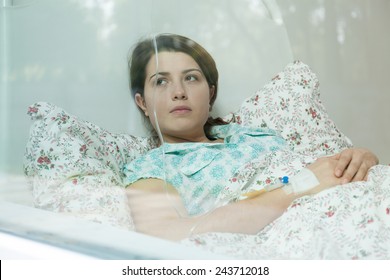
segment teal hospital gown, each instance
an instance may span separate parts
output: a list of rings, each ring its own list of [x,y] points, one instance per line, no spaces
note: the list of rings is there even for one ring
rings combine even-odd
[[[285,148],[287,144],[283,138],[273,130],[248,128],[237,124],[229,124],[213,127],[210,134],[214,137],[224,139],[224,143],[185,143],[173,144],[165,143],[161,146],[141,156],[124,166],[125,184],[128,185],[141,179],[153,178],[165,180],[177,190],[181,197],[188,212],[191,216],[205,213],[228,202],[218,200],[219,195],[223,192],[229,192],[229,184],[234,181],[235,176],[240,169],[245,168],[245,164],[272,152]],[[237,196],[237,193],[232,192],[232,196]]]

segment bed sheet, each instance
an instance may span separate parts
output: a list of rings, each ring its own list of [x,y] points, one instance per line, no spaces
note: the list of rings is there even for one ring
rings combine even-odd
[[[239,259],[390,259],[390,166],[378,165],[371,168],[367,182],[354,182],[332,188],[313,196],[305,196],[294,201],[283,215],[267,226],[261,231],[254,235],[214,232],[195,235],[180,241],[184,244],[201,248],[215,253],[227,255]]]

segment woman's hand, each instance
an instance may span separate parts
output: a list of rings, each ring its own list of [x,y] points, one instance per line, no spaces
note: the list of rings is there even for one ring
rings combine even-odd
[[[351,149],[346,149],[336,155],[329,157],[337,160],[337,164],[334,171],[335,176],[342,179],[342,184],[348,183],[352,181],[358,181],[367,180],[368,170],[373,166],[379,163],[377,156],[370,151],[366,149],[362,148],[349,148]]]

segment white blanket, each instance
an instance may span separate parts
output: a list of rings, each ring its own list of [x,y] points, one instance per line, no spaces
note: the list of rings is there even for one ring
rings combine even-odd
[[[379,165],[371,168],[367,182],[355,182],[329,189],[314,196],[306,196],[294,201],[283,215],[255,235],[210,232],[189,237],[181,242],[186,245],[199,247],[214,252],[241,259],[390,259],[390,166]]]

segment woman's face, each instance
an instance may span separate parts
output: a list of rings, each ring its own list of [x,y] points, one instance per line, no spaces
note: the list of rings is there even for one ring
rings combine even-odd
[[[140,94],[136,94],[136,103],[150,120],[156,130],[156,119],[154,113],[154,109],[156,112],[158,124],[165,141],[175,143],[175,142],[194,141],[198,142],[207,140],[203,128],[209,116],[209,102],[214,93],[214,87],[210,88],[204,75],[199,66],[191,56],[181,52],[169,52],[165,51],[158,54],[158,69],[156,69],[156,59],[153,55],[147,65],[144,92],[144,99]]]

